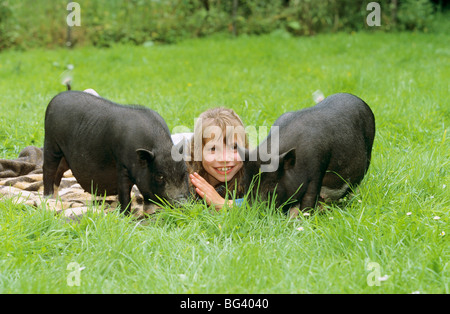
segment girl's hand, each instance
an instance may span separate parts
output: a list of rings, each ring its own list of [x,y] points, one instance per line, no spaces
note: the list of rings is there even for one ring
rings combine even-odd
[[[199,173],[193,172],[195,173],[189,175],[192,183],[196,188],[196,192],[206,201],[208,205],[215,206],[216,210],[220,210],[225,204],[225,199],[220,196],[212,185],[208,183],[205,179],[198,174]],[[233,201],[228,201],[231,202]]]

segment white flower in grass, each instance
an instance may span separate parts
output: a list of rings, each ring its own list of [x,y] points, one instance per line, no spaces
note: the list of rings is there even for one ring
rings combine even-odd
[[[406,215],[408,216],[412,215],[412,212],[407,212]]]
[[[440,217],[438,216],[434,216],[433,219],[436,220],[440,220]]]
[[[317,90],[312,94],[314,102],[317,103],[321,102],[325,97],[322,91],[318,90]]]

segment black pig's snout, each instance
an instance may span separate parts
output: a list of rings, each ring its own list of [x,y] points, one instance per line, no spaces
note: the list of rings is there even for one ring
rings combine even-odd
[[[174,203],[177,204],[181,205],[186,203],[188,202],[188,198],[184,195],[181,194],[181,195],[176,196],[174,200]]]

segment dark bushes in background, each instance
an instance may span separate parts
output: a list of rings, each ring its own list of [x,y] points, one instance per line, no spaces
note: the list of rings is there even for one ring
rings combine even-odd
[[[0,0],[0,50],[11,47],[64,46],[69,36],[72,44],[108,46],[112,43],[127,43],[151,45],[155,42],[172,43],[187,38],[208,36],[217,33],[228,33],[233,35],[250,34],[263,34],[279,30],[295,35],[312,35],[322,32],[357,31],[370,28],[365,21],[369,12],[366,8],[370,1],[364,0],[175,0],[77,0],[81,8],[81,26],[68,29],[66,18],[68,14],[66,7],[70,1],[57,0]],[[432,30],[435,13],[443,10],[439,0],[378,0],[381,7],[381,26],[376,28],[384,31],[399,30],[428,31]]]

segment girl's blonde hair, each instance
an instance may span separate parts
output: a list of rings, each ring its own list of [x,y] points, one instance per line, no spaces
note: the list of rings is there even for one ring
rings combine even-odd
[[[203,154],[202,156],[203,149],[206,143],[210,138],[204,136],[206,128],[215,127],[220,128],[224,143],[236,136],[238,144],[248,149],[249,143],[247,135],[245,132],[243,123],[239,116],[234,111],[234,110],[222,107],[218,107],[207,110],[201,114],[196,121],[194,128],[194,135],[192,139],[190,149],[191,159],[188,163],[188,168],[190,173],[197,172],[200,176],[205,177],[208,175],[202,164]],[[236,197],[243,197],[243,190],[239,183],[240,180],[243,176],[243,166],[230,181],[226,182],[226,190],[218,191],[223,198],[229,192],[228,196],[231,197],[231,193],[236,189],[237,193]],[[214,136],[218,136],[215,132]],[[201,138],[201,146],[199,143]]]

